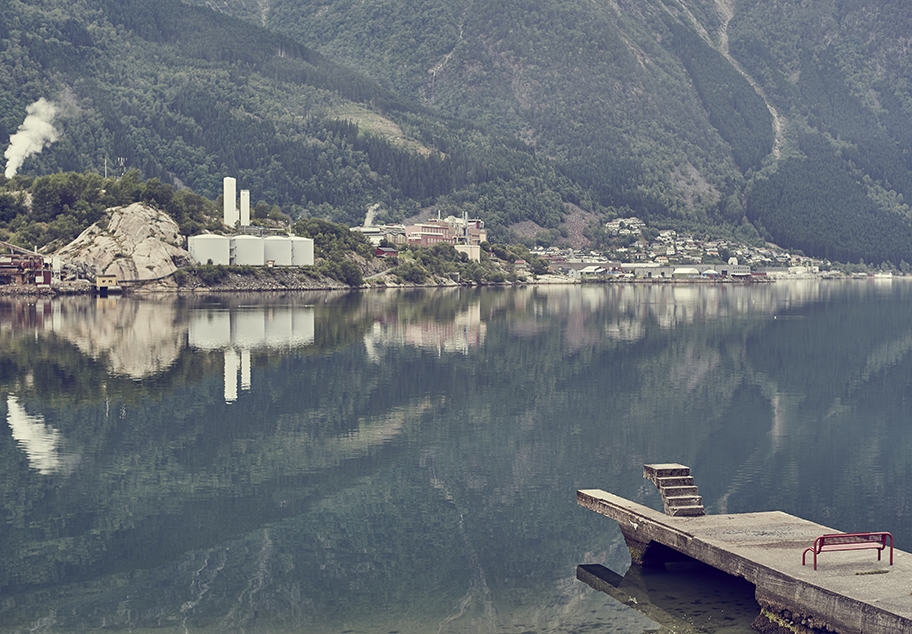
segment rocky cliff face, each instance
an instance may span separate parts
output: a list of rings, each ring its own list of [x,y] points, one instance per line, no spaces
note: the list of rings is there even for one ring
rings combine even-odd
[[[110,209],[104,221],[92,225],[58,253],[64,268],[64,277],[76,277],[94,280],[97,275],[116,275],[119,281],[145,281],[158,279],[171,275],[181,266],[189,265],[191,261],[188,251],[183,248],[184,238],[180,234],[178,226],[167,214],[142,203],[135,203],[128,206]]]

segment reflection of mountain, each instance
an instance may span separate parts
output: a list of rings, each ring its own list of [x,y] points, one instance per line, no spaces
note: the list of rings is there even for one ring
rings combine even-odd
[[[21,303],[10,303],[0,307],[0,311],[12,318],[6,325],[12,331],[21,333],[27,329],[34,329],[35,334],[52,332],[76,345],[81,352],[92,359],[103,361],[111,374],[137,379],[161,373],[174,363],[184,345],[186,328],[176,317],[176,300],[170,297],[162,297],[153,302],[132,300],[125,298],[83,298],[39,299],[34,306]]]

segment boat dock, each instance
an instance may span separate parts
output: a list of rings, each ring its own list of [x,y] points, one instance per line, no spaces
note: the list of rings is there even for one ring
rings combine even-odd
[[[695,487],[674,487],[686,495],[667,497],[663,491],[664,513],[598,489],[576,491],[578,504],[618,522],[635,564],[656,565],[685,556],[752,583],[762,612],[753,626],[763,632],[836,632],[840,634],[892,634],[912,631],[912,554],[896,549],[893,553],[893,566],[885,550],[882,557],[868,549],[820,553],[815,571],[808,553],[807,565],[802,565],[802,554],[821,535],[842,532],[780,511],[705,516]],[[645,465],[644,476],[656,483],[666,473],[679,476],[687,466],[664,465]]]

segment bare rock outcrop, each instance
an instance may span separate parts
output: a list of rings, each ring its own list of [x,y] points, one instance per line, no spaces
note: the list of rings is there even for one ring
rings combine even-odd
[[[97,275],[116,275],[119,281],[143,281],[160,279],[172,274],[180,267],[191,263],[189,252],[184,247],[184,238],[180,234],[178,225],[165,213],[142,203],[134,203],[128,206],[108,209],[105,221],[94,224],[57,253],[63,265],[66,277],[75,277],[94,280]]]

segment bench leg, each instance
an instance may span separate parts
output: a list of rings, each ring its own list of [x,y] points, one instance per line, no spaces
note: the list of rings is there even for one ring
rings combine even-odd
[[[802,556],[802,566],[806,565],[806,554],[809,552],[813,552],[813,560],[814,570],[817,570],[817,553],[814,547],[808,547],[803,551]]]

